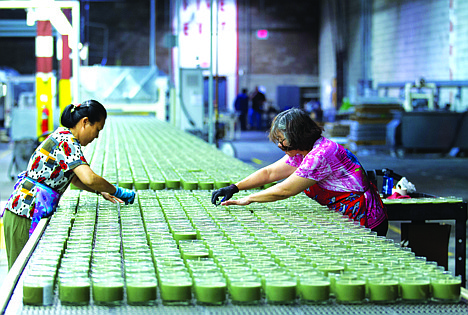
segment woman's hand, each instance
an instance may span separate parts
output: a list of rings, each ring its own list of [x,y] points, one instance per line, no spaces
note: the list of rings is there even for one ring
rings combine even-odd
[[[123,203],[125,202],[120,199],[106,192],[101,192],[101,194],[103,197],[105,199],[113,203]]]
[[[240,199],[234,200],[228,200],[221,203],[222,206],[236,205],[243,206],[249,205],[251,202],[248,197],[245,197]]]

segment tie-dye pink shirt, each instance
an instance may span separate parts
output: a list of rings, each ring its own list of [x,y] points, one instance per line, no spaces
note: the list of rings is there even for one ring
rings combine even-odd
[[[365,171],[354,154],[342,146],[324,137],[320,137],[315,143],[311,151],[304,157],[299,154],[288,159],[286,163],[297,168],[295,174],[301,177],[314,180],[322,188],[330,191],[343,192],[365,192],[368,226],[372,228],[380,224],[386,217],[386,213],[377,191],[370,186]]]

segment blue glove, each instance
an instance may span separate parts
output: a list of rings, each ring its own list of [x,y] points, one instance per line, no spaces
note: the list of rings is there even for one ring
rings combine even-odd
[[[126,205],[130,204],[134,204],[133,203],[135,199],[135,195],[136,195],[134,191],[124,188],[119,187],[116,185],[115,184],[116,190],[116,191],[113,196],[114,196],[120,199],[125,202]]]

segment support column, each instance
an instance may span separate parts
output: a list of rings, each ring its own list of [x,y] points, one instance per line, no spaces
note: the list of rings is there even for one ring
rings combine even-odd
[[[69,35],[62,35],[62,58],[60,62],[60,68],[59,93],[59,102],[60,114],[66,106],[72,103],[71,81],[70,83],[72,69],[71,60],[70,58],[71,50],[69,46]],[[62,9],[63,12],[69,21],[71,21],[71,9]]]
[[[50,21],[37,21],[37,33],[35,46],[36,56],[36,96],[37,118],[37,133],[38,137],[44,133],[53,130],[53,114],[52,101],[53,97],[52,90],[52,84],[53,76],[52,72],[53,66],[53,46],[52,27]]]

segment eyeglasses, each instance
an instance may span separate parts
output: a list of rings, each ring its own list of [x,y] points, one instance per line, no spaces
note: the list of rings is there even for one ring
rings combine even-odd
[[[284,145],[283,142],[287,139],[281,139],[283,140],[279,140],[278,139],[277,144],[279,144],[279,148],[283,151],[290,151],[295,149],[293,147]]]

